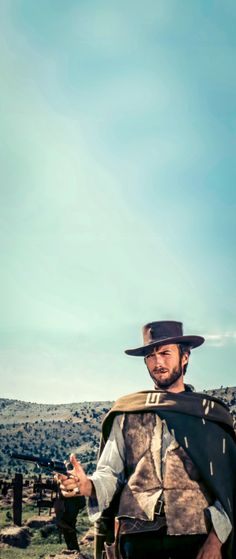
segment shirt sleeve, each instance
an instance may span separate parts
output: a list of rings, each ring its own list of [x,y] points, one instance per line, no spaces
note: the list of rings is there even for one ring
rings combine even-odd
[[[124,441],[122,431],[122,426],[124,418],[124,414],[120,414],[115,417],[109,437],[98,462],[96,470],[90,478],[94,486],[96,494],[96,497],[89,498],[88,503],[88,512],[90,521],[94,522],[99,519],[103,510],[108,507],[114,495],[124,481]]]
[[[216,500],[212,506],[209,506],[206,510],[207,515],[210,519],[215,532],[218,538],[222,544],[225,543],[232,529],[232,525],[230,520],[228,516],[220,502],[220,501]]]

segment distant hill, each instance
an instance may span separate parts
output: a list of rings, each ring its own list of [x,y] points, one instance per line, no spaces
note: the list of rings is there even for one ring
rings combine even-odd
[[[1,424],[26,423],[33,423],[39,420],[48,421],[65,421],[82,422],[84,416],[91,415],[95,412],[100,415],[106,413],[113,403],[109,401],[105,402],[97,402],[99,401],[62,404],[41,404],[10,399],[0,399]]]
[[[221,386],[220,388],[203,391],[218,398],[222,400],[229,407],[230,411],[235,419],[236,419],[236,387],[225,387]]]
[[[15,471],[34,474],[39,472],[35,466],[25,462],[10,459],[12,452],[33,454],[37,456],[44,455],[55,459],[66,460],[71,452],[75,452],[88,473],[92,473],[95,467],[100,437],[102,419],[112,405],[111,401],[99,402],[88,402],[54,405],[56,404],[42,404],[6,399],[0,399],[1,422],[0,427],[0,473],[5,476],[12,476]],[[216,389],[204,391],[221,399],[228,405],[232,414],[236,419],[236,387],[223,387]]]
[[[66,460],[71,452],[75,452],[86,469],[87,473],[91,473],[95,466],[99,444],[102,419],[111,406],[113,402],[90,402],[54,405],[46,404],[39,404],[15,400],[0,399],[1,422],[0,427],[0,472],[11,476],[14,472],[31,473],[40,473],[34,465],[9,458],[13,452],[32,454],[37,456],[44,455],[53,459]]]

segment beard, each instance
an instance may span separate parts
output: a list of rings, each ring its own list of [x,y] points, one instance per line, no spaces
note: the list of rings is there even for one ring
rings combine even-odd
[[[163,372],[161,372],[161,369],[154,369],[151,375],[151,372],[150,374],[155,384],[155,388],[159,388],[162,389],[170,387],[173,384],[182,376],[183,372],[181,364],[179,362],[179,366],[172,369],[171,370],[163,369]]]

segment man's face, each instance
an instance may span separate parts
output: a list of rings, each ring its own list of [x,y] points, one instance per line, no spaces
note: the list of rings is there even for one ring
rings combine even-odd
[[[179,347],[175,344],[168,344],[170,345],[156,346],[148,356],[146,356],[145,361],[151,377],[155,383],[155,387],[159,389],[169,389],[173,391],[180,391],[184,389],[183,376],[183,367],[188,361],[189,355],[186,353],[180,358]]]

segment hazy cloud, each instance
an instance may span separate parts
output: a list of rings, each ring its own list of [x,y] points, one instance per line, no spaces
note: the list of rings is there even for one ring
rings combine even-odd
[[[231,342],[236,343],[236,331],[230,331],[228,332],[221,333],[215,334],[206,334],[205,337],[206,341],[211,343],[211,345],[216,346],[223,346]]]

